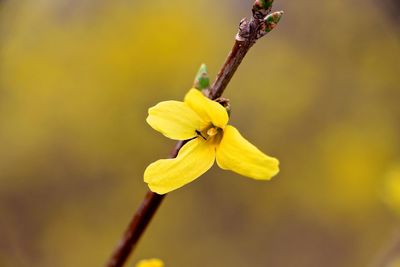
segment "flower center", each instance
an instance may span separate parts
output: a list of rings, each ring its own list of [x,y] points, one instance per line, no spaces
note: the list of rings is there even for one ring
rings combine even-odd
[[[220,140],[221,139],[223,130],[220,128],[213,125],[211,125],[200,131],[195,130],[198,136],[206,141],[210,141],[212,143],[218,143]]]
[[[207,131],[207,135],[211,137],[215,136],[218,132],[218,128],[216,127],[211,127],[213,128],[209,128]]]

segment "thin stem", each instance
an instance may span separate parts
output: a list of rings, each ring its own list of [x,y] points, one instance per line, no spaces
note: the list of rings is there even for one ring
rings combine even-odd
[[[146,229],[152,218],[156,212],[166,195],[160,195],[154,192],[148,191],[144,198],[142,203],[131,220],[119,243],[115,249],[108,262],[106,265],[108,267],[122,267],[126,261]],[[174,159],[177,155],[180,149],[187,141],[179,141],[171,152],[170,157]]]
[[[272,26],[265,24],[264,19],[269,11],[261,16],[257,10],[253,6],[253,17],[250,19],[243,19],[240,24],[238,33],[234,45],[221,69],[218,74],[215,81],[207,94],[210,99],[216,99],[221,96],[245,56],[258,39],[266,34],[265,28]],[[122,267],[153,217],[166,195],[160,195],[149,191],[146,195],[140,207],[136,212],[116,249],[113,253],[106,267]],[[179,141],[171,153],[171,158],[175,158],[179,151],[186,141]]]
[[[235,43],[226,60],[224,64],[218,74],[212,86],[209,94],[209,98],[214,99],[219,98],[222,94],[244,58],[257,39],[257,34],[260,24],[260,20],[252,18],[250,22],[243,20],[242,21],[239,27],[239,31],[236,37]],[[247,35],[247,38],[242,37]]]
[[[154,215],[161,203],[165,196],[166,195],[159,195],[150,191],[148,191],[141,205],[133,217],[120,242],[115,250],[106,266],[110,267],[123,266],[123,265],[145,230],[151,219]]]

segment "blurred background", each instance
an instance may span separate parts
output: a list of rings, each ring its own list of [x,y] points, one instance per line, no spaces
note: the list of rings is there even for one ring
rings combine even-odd
[[[257,43],[245,59],[225,93],[232,105],[231,123],[239,128],[244,136],[266,153],[281,159],[281,173],[270,182],[257,182],[215,167],[198,180],[168,196],[141,241],[127,267],[142,258],[159,257],[170,267],[189,266],[193,267],[216,266],[237,267],[260,266],[283,267],[355,267],[374,266],[396,236],[400,217],[400,51],[399,3],[394,1],[321,1],[313,0],[295,1],[277,0],[273,10],[285,10],[283,18],[276,29]],[[181,99],[190,87],[200,64],[205,62],[214,78],[231,47],[240,19],[249,15],[253,0],[191,1],[132,1],[66,0],[14,1],[2,0],[0,7],[0,267],[34,266],[51,267],[103,266],[147,190],[142,177],[145,167],[156,159],[167,157],[174,143],[149,127],[145,122],[148,108],[162,100]]]

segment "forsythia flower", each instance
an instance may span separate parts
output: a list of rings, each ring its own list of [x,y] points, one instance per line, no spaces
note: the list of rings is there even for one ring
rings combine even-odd
[[[152,191],[162,195],[193,181],[212,167],[216,158],[218,166],[226,170],[231,170],[242,175],[261,180],[268,180],[279,172],[279,163],[277,159],[267,156],[241,136],[238,130],[231,125],[227,125],[229,118],[227,111],[222,105],[205,97],[201,92],[192,88],[185,96],[184,102],[176,101],[164,101],[149,109],[148,124],[153,128],[173,140],[190,140],[181,149],[176,158],[159,160],[149,165],[144,174],[144,180]]]
[[[148,259],[146,260],[142,260],[136,264],[136,267],[164,267],[164,263],[161,260],[157,259]]]

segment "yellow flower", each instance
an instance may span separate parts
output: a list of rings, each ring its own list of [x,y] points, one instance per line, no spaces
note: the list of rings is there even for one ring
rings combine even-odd
[[[218,166],[226,170],[230,170],[242,175],[261,180],[268,180],[279,172],[279,163],[277,159],[267,156],[241,136],[238,130],[231,125],[227,125],[229,118],[227,111],[222,105],[205,97],[201,92],[192,88],[186,95],[184,101],[164,101],[149,109],[148,124],[153,128],[173,140],[190,140],[181,149],[175,159],[161,159],[149,165],[144,173],[144,180],[152,191],[163,195],[193,181],[211,168],[216,158]]]
[[[157,259],[148,259],[146,260],[142,260],[136,264],[136,267],[164,267],[164,263],[161,260]]]

